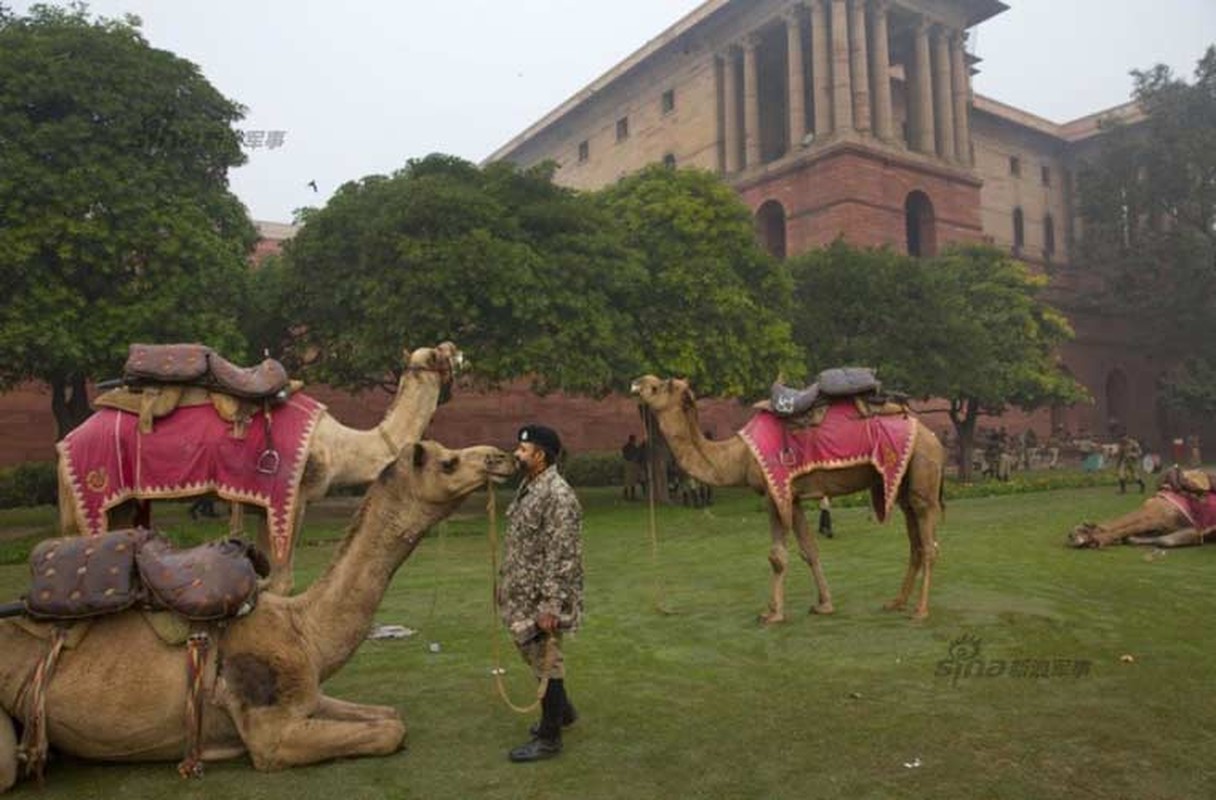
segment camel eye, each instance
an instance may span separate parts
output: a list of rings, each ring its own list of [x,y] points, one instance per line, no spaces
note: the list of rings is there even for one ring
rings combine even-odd
[[[442,461],[441,466],[444,473],[449,474],[455,471],[459,464],[459,457],[453,457]]]

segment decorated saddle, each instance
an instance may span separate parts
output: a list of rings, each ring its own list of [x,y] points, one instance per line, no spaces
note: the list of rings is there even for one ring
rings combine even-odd
[[[305,394],[294,394],[282,405],[262,407],[250,420],[246,430],[237,433],[210,405],[181,407],[158,421],[152,431],[141,430],[140,416],[111,408],[100,409],[56,445],[67,471],[71,499],[84,526],[83,533],[96,535],[107,531],[107,511],[126,501],[185,498],[213,492],[225,500],[265,507],[274,563],[283,563],[289,553],[300,485],[311,437],[324,406]]]
[[[739,433],[762,468],[774,503],[784,524],[792,526],[793,514],[792,483],[796,478],[820,469],[835,469],[866,464],[873,466],[883,480],[872,489],[872,505],[879,521],[885,521],[893,505],[911,457],[916,429],[916,421],[908,414],[863,415],[851,398],[836,398],[828,405],[818,425],[802,427],[794,425],[768,411],[759,411]]]

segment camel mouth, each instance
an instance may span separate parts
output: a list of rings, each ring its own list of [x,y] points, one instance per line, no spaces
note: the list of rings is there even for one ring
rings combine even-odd
[[[630,385],[630,394],[639,394],[641,390],[641,384],[640,380],[633,380]]]

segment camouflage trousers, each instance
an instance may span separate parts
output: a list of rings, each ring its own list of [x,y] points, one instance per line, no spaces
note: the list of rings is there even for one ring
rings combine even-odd
[[[1117,480],[1136,482],[1142,480],[1141,471],[1141,465],[1137,459],[1124,459],[1117,463],[1116,468],[1116,472]]]
[[[564,658],[561,648],[562,638],[559,631],[550,636],[540,635],[523,643],[516,642],[516,645],[524,662],[530,666],[538,682],[546,677],[550,679],[565,679]]]

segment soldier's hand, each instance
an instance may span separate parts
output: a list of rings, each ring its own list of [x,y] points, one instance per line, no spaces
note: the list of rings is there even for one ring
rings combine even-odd
[[[536,623],[538,628],[547,633],[553,633],[558,627],[558,620],[557,616],[546,612],[539,615],[536,619]]]

